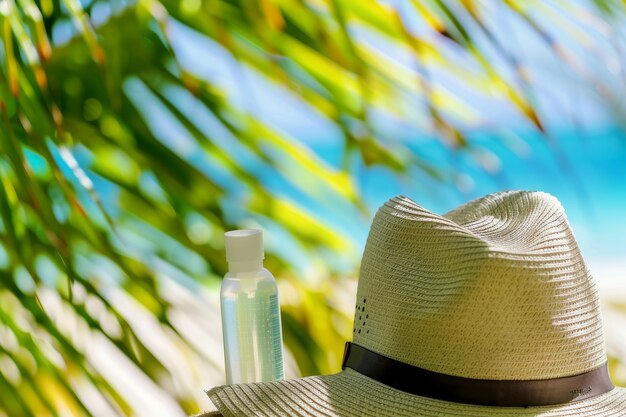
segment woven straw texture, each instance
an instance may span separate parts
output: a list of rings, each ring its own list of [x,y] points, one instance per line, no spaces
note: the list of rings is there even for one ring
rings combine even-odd
[[[220,387],[209,391],[209,396],[225,417],[398,417],[483,417],[487,416],[508,417],[626,417],[626,390],[617,388],[606,394],[582,401],[563,406],[519,408],[499,408],[458,404],[403,393],[379,383],[348,368],[344,371],[335,375],[310,377],[271,383],[245,384]]]
[[[392,199],[379,209],[371,228],[361,266],[356,309],[354,343],[403,362],[445,374],[481,379],[528,379],[551,378],[578,374],[602,365],[606,359],[597,291],[583,260],[562,208],[557,200],[545,193],[516,192],[492,195],[469,203],[442,217],[427,211],[405,197]]]
[[[507,192],[490,195],[466,204],[443,216],[428,211],[403,196],[391,199],[379,209],[373,221],[362,260],[355,312],[354,343],[394,359],[436,372],[476,379],[530,380],[555,378],[579,374],[601,366],[606,358],[597,289],[581,255],[560,203],[547,193]],[[458,404],[407,394],[381,384],[350,369],[338,374],[262,384],[247,384],[219,387],[209,391],[209,396],[224,416],[606,416],[626,416],[626,390],[617,388],[609,393],[561,406],[522,408],[500,408]]]

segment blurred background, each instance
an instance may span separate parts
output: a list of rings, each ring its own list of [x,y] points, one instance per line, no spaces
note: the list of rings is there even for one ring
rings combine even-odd
[[[601,292],[612,377],[617,384],[626,385],[626,191],[626,8],[620,0],[386,0],[0,0],[0,416],[185,416],[211,407],[203,391],[224,382],[218,291],[224,272],[223,231],[238,228],[263,228],[267,250],[266,266],[279,280],[288,376],[338,372],[344,343],[350,339],[359,262],[373,213],[386,199],[402,193],[438,214],[486,193],[509,189],[545,190],[560,199]]]

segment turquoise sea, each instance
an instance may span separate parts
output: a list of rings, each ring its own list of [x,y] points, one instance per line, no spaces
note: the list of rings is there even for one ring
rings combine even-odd
[[[371,215],[387,199],[400,194],[411,198],[429,210],[442,214],[461,204],[489,193],[505,190],[535,190],[547,192],[557,197],[563,205],[585,256],[600,260],[626,260],[626,134],[618,127],[607,127],[584,133],[563,130],[557,137],[557,143],[550,144],[545,137],[538,135],[503,136],[478,132],[471,134],[472,149],[466,150],[453,150],[434,139],[407,139],[416,154],[446,175],[446,181],[435,180],[417,168],[405,176],[399,176],[381,168],[357,166],[353,173]],[[279,178],[264,179],[262,173],[259,178],[265,181],[268,187],[303,205],[312,213],[329,222],[336,228],[352,236],[358,242],[364,243],[367,231],[363,218],[347,208],[328,209],[333,204],[311,200]],[[318,155],[331,165],[339,165],[344,151],[341,141],[319,140],[308,143]]]

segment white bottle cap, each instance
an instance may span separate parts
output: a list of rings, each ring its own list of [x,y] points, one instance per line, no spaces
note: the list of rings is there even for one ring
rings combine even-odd
[[[259,261],[264,259],[264,252],[262,234],[262,230],[252,229],[245,229],[243,230],[239,230],[229,231],[224,234],[225,240],[225,246],[226,258],[228,262],[242,262]]]

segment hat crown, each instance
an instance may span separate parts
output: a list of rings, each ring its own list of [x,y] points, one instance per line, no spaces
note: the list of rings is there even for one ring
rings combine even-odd
[[[361,266],[355,318],[354,342],[376,352],[412,365],[445,374],[481,379],[546,379],[579,374],[603,365],[606,355],[597,289],[582,257],[561,205],[553,196],[536,192],[508,192],[490,195],[471,202],[443,216],[429,212],[409,199],[400,197],[389,200],[377,212],[369,234]]]

